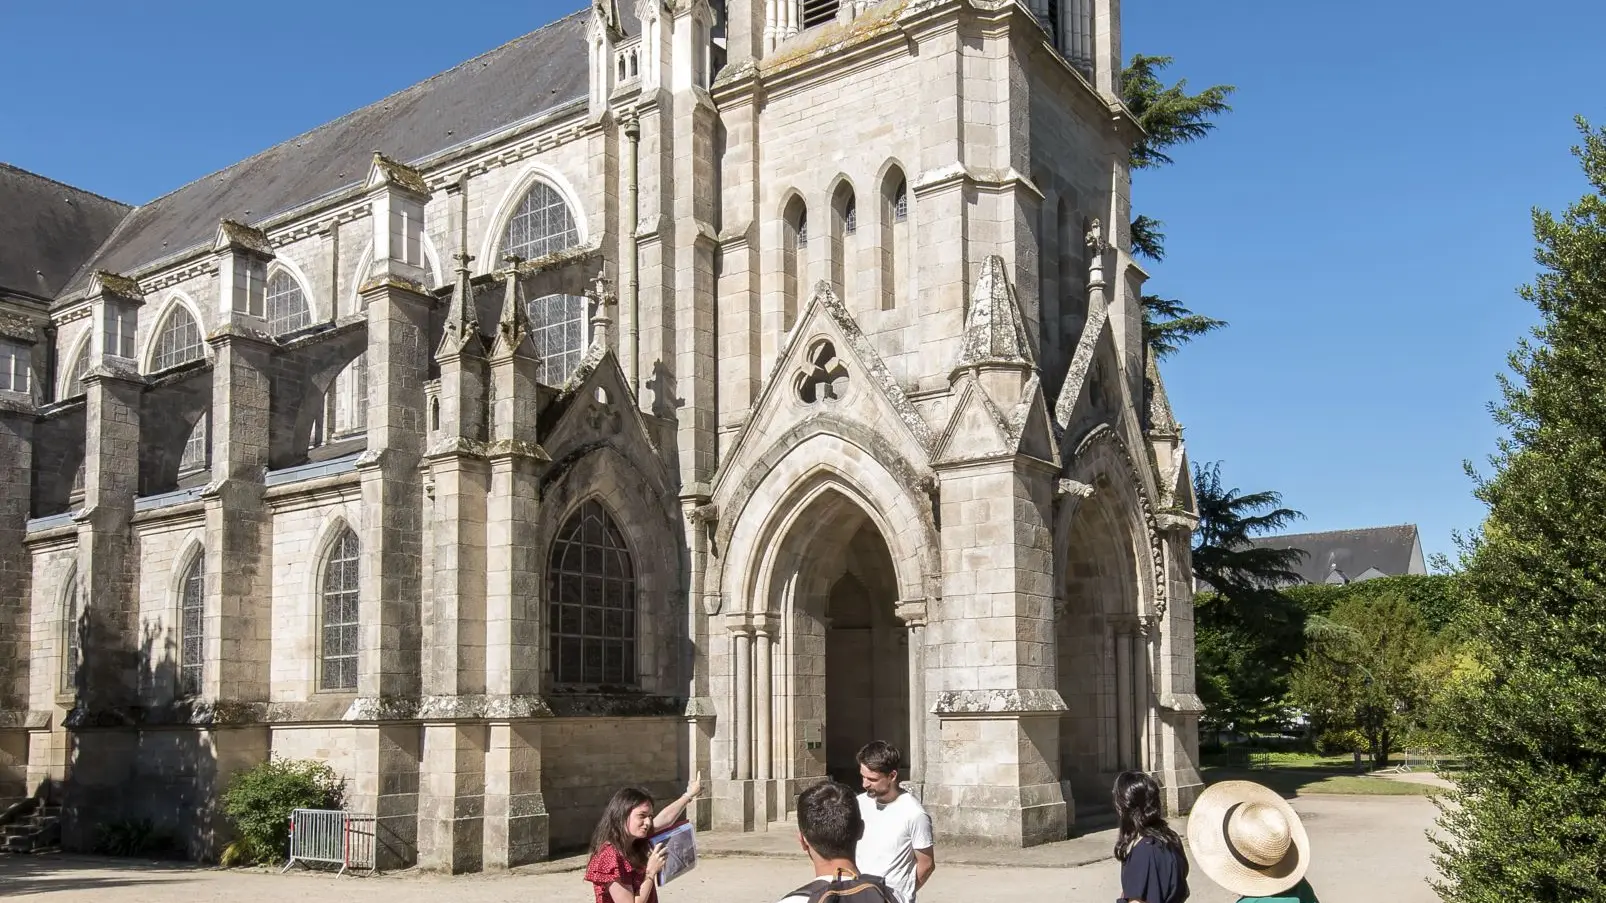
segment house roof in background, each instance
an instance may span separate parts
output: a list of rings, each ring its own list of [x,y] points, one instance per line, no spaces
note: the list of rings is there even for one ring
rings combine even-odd
[[[1262,537],[1253,541],[1253,546],[1267,548],[1299,548],[1307,553],[1306,559],[1290,569],[1300,574],[1307,583],[1348,582],[1367,577],[1425,573],[1417,527],[1413,524]]]

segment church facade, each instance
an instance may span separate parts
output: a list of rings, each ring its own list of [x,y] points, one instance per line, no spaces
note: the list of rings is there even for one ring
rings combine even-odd
[[[607,795],[630,783],[670,799],[698,771],[710,792],[694,811],[701,826],[759,832],[788,822],[797,790],[829,774],[853,778],[855,749],[874,737],[894,742],[941,838],[1029,844],[1058,839],[1107,805],[1115,772],[1149,770],[1181,810],[1199,789],[1189,542],[1195,520],[1181,435],[1142,337],[1141,270],[1130,255],[1127,149],[1138,127],[1119,99],[1119,0],[727,0],[643,0],[630,10],[605,0],[427,81],[132,210],[103,201],[102,228],[56,215],[72,190],[11,170],[41,244],[0,295],[0,800],[36,794],[62,805],[65,842],[88,847],[98,823],[148,817],[212,856],[222,835],[218,796],[232,774],[272,756],[325,760],[346,780],[346,808],[375,815],[381,865],[468,871],[515,866],[583,845]]]

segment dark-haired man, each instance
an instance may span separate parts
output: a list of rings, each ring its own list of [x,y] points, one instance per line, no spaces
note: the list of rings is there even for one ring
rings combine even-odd
[[[902,903],[915,903],[917,892],[935,870],[934,845],[931,820],[919,801],[899,787],[900,750],[883,741],[873,741],[862,747],[857,756],[864,793],[857,799],[864,824],[864,834],[856,849],[856,860],[867,873],[881,876]]]
[[[877,877],[860,875],[853,853],[863,831],[863,822],[851,788],[838,782],[827,781],[806,789],[799,795],[797,809],[800,843],[812,862],[816,876],[813,881],[783,898],[779,903],[818,903],[824,899],[839,903],[895,903],[893,895]]]

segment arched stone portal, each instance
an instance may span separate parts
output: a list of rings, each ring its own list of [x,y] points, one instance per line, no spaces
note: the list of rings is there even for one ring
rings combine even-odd
[[[1144,610],[1140,564],[1147,556],[1130,521],[1135,515],[1124,512],[1114,486],[1105,483],[1080,505],[1074,514],[1064,551],[1062,599],[1056,619],[1058,686],[1067,706],[1060,734],[1061,775],[1075,801],[1078,820],[1109,808],[1109,788],[1116,774],[1124,770],[1151,770],[1152,659]]]
[[[751,820],[756,826],[789,817],[798,790],[828,775],[855,782],[855,752],[867,741],[880,738],[900,747],[912,763],[920,759],[911,744],[918,652],[917,630],[899,619],[899,581],[881,516],[850,486],[827,478],[797,492],[778,521],[754,582],[751,610],[731,623],[735,713],[732,764],[737,781],[751,781]]]

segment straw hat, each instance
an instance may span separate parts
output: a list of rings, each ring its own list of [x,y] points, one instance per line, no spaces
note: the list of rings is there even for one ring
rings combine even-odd
[[[1208,787],[1198,798],[1189,814],[1187,828],[1189,845],[1197,864],[1210,878],[1232,893],[1250,897],[1271,896],[1292,888],[1304,877],[1310,858],[1309,839],[1298,816],[1282,797],[1262,785],[1245,781],[1226,781]]]

